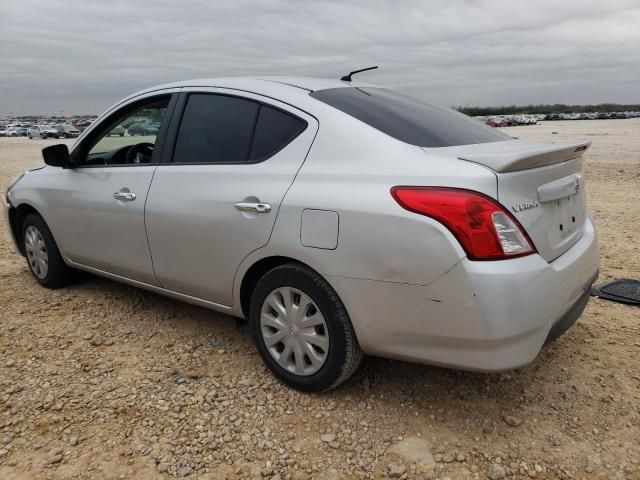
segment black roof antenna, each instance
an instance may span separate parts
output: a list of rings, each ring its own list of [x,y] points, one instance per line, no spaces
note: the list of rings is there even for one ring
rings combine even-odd
[[[354,74],[366,71],[373,70],[378,68],[378,66],[371,66],[373,67],[369,67],[354,71],[351,72],[347,75],[344,76],[339,80],[344,81],[351,82],[352,78],[351,78]]]

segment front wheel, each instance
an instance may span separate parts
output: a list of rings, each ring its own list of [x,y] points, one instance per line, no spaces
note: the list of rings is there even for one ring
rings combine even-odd
[[[290,263],[275,268],[265,274],[259,281],[252,294],[250,310],[250,327],[258,350],[264,362],[283,383],[300,390],[317,392],[333,389],[345,381],[355,372],[363,357],[347,312],[337,294],[325,280],[315,272],[297,263]]]
[[[37,214],[33,213],[26,216],[22,226],[23,249],[31,272],[38,283],[48,288],[54,289],[59,288],[71,282],[74,277],[74,271],[65,264],[51,233],[43,219]]]

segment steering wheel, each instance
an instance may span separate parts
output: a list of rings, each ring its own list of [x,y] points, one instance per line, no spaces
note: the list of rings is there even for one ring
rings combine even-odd
[[[150,163],[153,152],[154,144],[145,142],[133,145],[127,150],[126,156],[126,163],[129,164]]]

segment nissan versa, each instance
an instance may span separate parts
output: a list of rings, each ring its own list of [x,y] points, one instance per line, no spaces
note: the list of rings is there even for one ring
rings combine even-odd
[[[53,289],[72,281],[74,270],[84,270],[248,320],[257,348],[267,366],[285,383],[301,390],[318,391],[334,388],[353,374],[365,354],[481,371],[507,370],[533,361],[542,347],[570,328],[586,306],[599,263],[596,233],[586,210],[582,156],[589,144],[539,144],[518,140],[449,109],[432,106],[381,87],[347,81],[301,78],[243,78],[188,81],[155,87],[130,96],[109,109],[79,137],[69,152],[65,145],[54,145],[42,151],[46,165],[28,171],[9,186],[5,196],[6,213],[14,241],[38,283]],[[155,125],[142,135],[111,135],[127,124]]]

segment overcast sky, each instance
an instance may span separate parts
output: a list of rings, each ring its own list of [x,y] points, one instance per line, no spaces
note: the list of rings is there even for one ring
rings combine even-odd
[[[119,99],[147,86],[192,78],[246,75],[304,75],[336,78],[356,68],[380,64],[380,70],[361,75],[363,80],[399,88],[433,103],[448,105],[499,105],[517,103],[640,103],[640,0],[513,0],[496,1],[416,0],[412,1],[194,0],[76,0],[0,0],[0,114],[59,113],[99,113]]]

